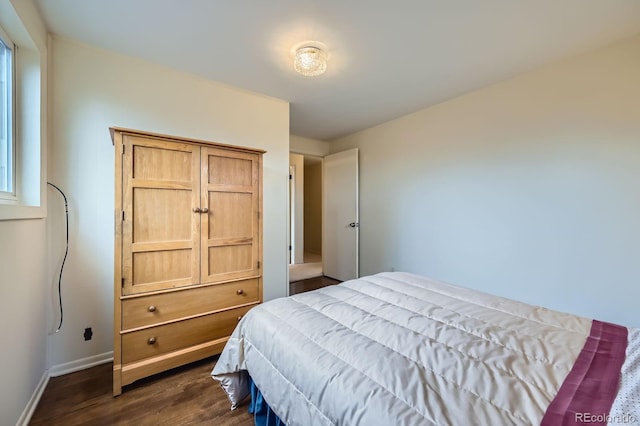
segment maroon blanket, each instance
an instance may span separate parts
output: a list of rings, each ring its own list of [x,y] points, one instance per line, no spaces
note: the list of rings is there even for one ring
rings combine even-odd
[[[577,425],[606,425],[608,415],[618,390],[622,365],[624,361],[627,344],[628,332],[626,327],[593,320],[590,334],[571,371],[564,381],[557,395],[548,408],[542,421],[542,426]]]

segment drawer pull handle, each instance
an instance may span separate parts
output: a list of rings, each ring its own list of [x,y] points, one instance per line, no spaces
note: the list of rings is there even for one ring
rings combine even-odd
[[[151,345],[155,344],[156,342],[156,337],[150,337],[147,341],[148,344]]]
[[[153,305],[150,305],[148,308],[148,312],[155,312],[157,308]]]
[[[242,316],[238,316],[237,320],[240,321],[242,318]]]
[[[237,291],[237,295],[241,295],[245,293],[244,292],[243,289],[238,289]]]

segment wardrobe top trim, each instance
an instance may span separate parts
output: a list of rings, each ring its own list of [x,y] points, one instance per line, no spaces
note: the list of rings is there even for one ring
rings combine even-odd
[[[267,153],[266,151],[261,149],[245,147],[197,139],[174,136],[151,132],[130,129],[117,127],[110,127],[110,131],[112,143],[115,145],[115,132],[125,134],[148,137],[184,143],[191,143],[201,145],[213,145],[230,149],[245,151],[249,151],[261,154]]]

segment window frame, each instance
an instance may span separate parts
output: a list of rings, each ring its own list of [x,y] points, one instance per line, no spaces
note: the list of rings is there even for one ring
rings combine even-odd
[[[38,10],[32,1],[0,0],[0,25],[13,44],[13,82],[14,86],[13,123],[13,174],[14,178],[13,187],[15,194],[11,200],[0,197],[0,221],[40,219],[47,217],[47,188],[48,84],[48,67],[49,63],[47,30]]]
[[[9,102],[7,102],[8,114],[7,127],[8,133],[7,142],[8,146],[7,149],[8,153],[7,158],[8,174],[9,190],[7,191],[0,189],[0,199],[6,202],[17,201],[16,178],[16,168],[17,164],[16,157],[16,109],[17,103],[16,99],[17,51],[17,46],[0,25],[0,40],[5,47],[10,51],[10,58],[9,77],[7,80],[9,87]],[[6,102],[3,98],[1,102]]]

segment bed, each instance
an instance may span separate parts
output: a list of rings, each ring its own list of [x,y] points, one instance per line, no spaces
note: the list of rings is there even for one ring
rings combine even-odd
[[[287,425],[485,425],[640,424],[640,330],[588,319],[525,304],[406,273],[393,272],[374,275],[290,297],[273,300],[253,308],[239,323],[211,372],[229,396],[233,409],[249,395],[252,381],[271,409]]]

